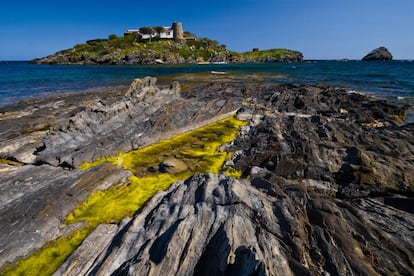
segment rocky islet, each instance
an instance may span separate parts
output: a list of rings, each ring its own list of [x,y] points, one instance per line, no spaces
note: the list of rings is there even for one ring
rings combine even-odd
[[[170,86],[157,85],[154,78],[136,79],[130,87],[79,95],[70,95],[1,109],[0,153],[5,164],[0,165],[1,201],[1,243],[0,263],[2,267],[39,249],[47,242],[66,235],[81,227],[82,223],[63,227],[64,218],[92,193],[127,181],[132,173],[107,163],[84,171],[78,168],[85,162],[91,162],[100,157],[131,151],[232,115],[248,122],[240,131],[235,140],[220,149],[233,153],[223,166],[240,171],[241,179],[214,173],[199,173],[173,184],[168,190],[158,193],[137,212],[118,223],[101,223],[57,269],[56,274],[78,275],[83,274],[230,274],[307,275],[396,274],[405,275],[414,273],[413,197],[414,187],[414,124],[404,124],[404,109],[381,100],[331,87],[300,85],[275,85],[238,76],[212,76],[213,80],[181,89],[185,82],[173,82]],[[175,156],[168,156],[160,164],[160,169],[186,168]]]
[[[361,59],[364,61],[391,61],[393,58],[392,54],[391,54],[387,48],[383,47],[380,47],[373,50],[366,55]]]
[[[106,40],[93,40],[83,44],[76,45],[70,49],[60,51],[42,58],[36,58],[30,63],[41,64],[101,65],[140,64],[183,64],[238,63],[277,62],[296,62],[303,61],[303,56],[302,52],[287,49],[273,48],[275,49],[249,51],[240,53],[233,51],[227,49],[225,45],[221,45],[216,41],[208,38],[186,39],[182,40],[160,39],[153,41],[139,41],[130,36]]]

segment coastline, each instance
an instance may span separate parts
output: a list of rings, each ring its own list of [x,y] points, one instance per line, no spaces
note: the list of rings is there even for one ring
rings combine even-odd
[[[324,271],[331,273],[336,271],[382,273],[397,271],[402,274],[414,271],[412,264],[414,216],[410,206],[414,192],[413,124],[400,124],[405,110],[388,102],[337,88],[321,85],[285,84],[266,83],[261,76],[227,76],[205,74],[205,79],[198,75],[177,76],[162,80],[160,86],[154,78],[137,79],[128,87],[118,86],[71,94],[64,94],[1,109],[0,176],[1,189],[0,214],[2,230],[0,266],[41,249],[43,245],[80,228],[83,224],[65,224],[65,218],[95,191],[123,185],[132,185],[130,172],[107,163],[84,171],[79,168],[85,162],[92,162],[101,157],[112,157],[151,145],[157,146],[157,142],[176,134],[188,132],[234,113],[237,118],[246,122],[232,142],[219,146],[219,152],[229,152],[224,166],[240,173],[241,179],[226,175],[225,171],[199,173],[178,181],[165,191],[160,192],[132,215],[117,222],[105,222],[95,229],[83,244],[59,265],[61,272],[93,271],[107,273],[131,270],[144,272],[152,269],[158,273],[196,271],[204,267],[220,270],[216,265],[206,265],[204,257],[217,251],[227,267],[243,264],[227,262],[230,252],[236,256],[244,248],[255,269],[259,267],[271,274],[288,274],[299,270],[314,274]],[[154,163],[144,173],[160,173],[162,166]],[[126,267],[118,267],[135,256],[147,262],[129,262]],[[167,257],[162,254],[167,247],[180,253]],[[171,267],[168,258],[172,258],[183,265]],[[167,244],[159,245],[166,233],[170,233]],[[219,249],[222,243],[228,244],[228,252]],[[275,248],[279,251],[277,259],[272,252]],[[321,267],[320,260],[331,263]],[[95,243],[90,243],[98,236],[103,237]],[[298,265],[305,262],[312,264],[306,267]],[[212,130],[220,136],[223,130]],[[373,262],[368,256],[378,256]],[[299,249],[302,254],[291,254]],[[182,155],[190,154],[188,148]],[[194,152],[202,157],[204,152]],[[390,214],[385,217],[375,214]],[[174,158],[180,158],[176,151]]]
[[[0,72],[2,76],[0,83],[0,96],[2,100],[0,104],[13,103],[33,97],[38,98],[46,95],[64,93],[72,91],[81,91],[97,87],[102,87],[116,85],[129,85],[136,77],[154,76],[160,79],[170,75],[179,74],[191,74],[195,73],[206,74],[212,71],[227,72],[231,75],[240,74],[260,77],[265,74],[265,81],[272,83],[290,83],[334,86],[378,96],[394,103],[402,104],[407,103],[412,105],[414,86],[412,78],[412,63],[395,61],[387,62],[369,62],[351,61],[347,62],[333,61],[320,61],[316,62],[248,64],[196,65],[139,65],[83,66],[37,65],[21,63],[15,64],[11,68],[7,65],[0,65]]]
[[[185,90],[197,84],[206,83],[212,81],[236,83],[252,83],[256,82],[272,84],[274,83],[289,84],[291,77],[285,74],[240,72],[227,69],[235,69],[233,68],[224,68],[225,71],[216,71],[221,73],[219,74],[210,73],[215,71],[209,71],[196,73],[184,73],[161,75],[157,77],[159,85],[164,86],[168,86],[172,81],[180,81],[184,90]],[[77,99],[80,97],[86,100],[92,100],[106,95],[114,100],[120,99],[129,86],[129,81],[125,84],[118,84],[117,80],[116,83],[108,83],[103,86],[96,84],[92,87],[79,90],[72,90],[49,92],[41,96],[37,96],[33,97],[27,96],[20,100],[6,105],[0,105],[0,113],[4,113],[16,110],[23,106],[27,106],[36,103],[44,104],[51,101],[57,101],[60,99],[65,99],[76,104]],[[346,90],[349,93],[357,93],[369,97],[373,99],[386,101],[406,109],[406,116],[405,123],[414,123],[414,97],[408,96],[387,96],[370,91],[370,89],[359,90],[355,90],[351,87],[343,87],[315,82],[310,82],[309,85],[313,85],[325,87],[335,87]],[[307,85],[307,83],[299,82],[298,85]],[[211,67],[215,69],[218,67]]]
[[[129,85],[121,85],[116,84],[112,85],[107,85],[103,87],[96,87],[82,90],[78,91],[56,92],[51,92],[44,96],[38,97],[29,97],[23,100],[17,102],[2,106],[0,106],[0,113],[4,113],[17,111],[21,109],[28,108],[29,106],[44,105],[48,103],[55,102],[62,100],[68,101],[71,104],[77,105],[82,103],[82,101],[93,100],[107,96],[110,100],[112,97],[114,101],[123,96],[124,92],[128,89]]]

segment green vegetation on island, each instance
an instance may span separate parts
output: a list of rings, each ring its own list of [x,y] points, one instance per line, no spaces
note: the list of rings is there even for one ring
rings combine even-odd
[[[198,38],[192,33],[182,31],[178,39],[176,37],[164,35],[168,31],[173,32],[173,28],[163,27],[142,27],[138,30],[132,30],[125,33],[123,37],[118,36],[114,34],[109,35],[107,39],[98,39],[90,40],[85,43],[76,45],[72,48],[58,52],[43,58],[39,58],[32,61],[34,63],[57,64],[154,64],[158,63],[175,64],[186,64],[219,62],[232,63],[261,62],[303,61],[303,56],[301,52],[285,49],[275,49],[260,51],[256,48],[249,52],[241,53],[229,50],[217,41],[207,38]]]
[[[239,55],[241,56],[243,61],[246,62],[273,62],[294,61],[302,61],[303,57],[301,53],[300,52],[287,49],[272,49],[259,51],[258,49],[254,49],[253,51],[245,52]]]

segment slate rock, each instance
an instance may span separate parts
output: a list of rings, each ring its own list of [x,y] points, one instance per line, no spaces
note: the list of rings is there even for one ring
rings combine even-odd
[[[405,108],[361,94],[349,94],[346,90],[330,87],[289,84],[277,85],[271,82],[234,79],[241,76],[230,76],[224,80],[203,81],[186,88],[185,93],[180,92],[180,83],[160,87],[153,78],[137,79],[129,89],[68,96],[30,102],[17,106],[3,108],[0,127],[0,155],[4,164],[0,165],[0,266],[34,252],[46,243],[81,227],[83,223],[64,226],[64,218],[92,192],[126,182],[131,173],[108,164],[82,171],[78,167],[83,162],[144,146],[231,115],[248,120],[248,125],[242,128],[234,141],[220,149],[234,153],[225,164],[242,172],[242,180],[219,174],[198,174],[174,184],[166,191],[159,192],[131,217],[126,217],[118,224],[104,224],[98,227],[58,269],[57,274],[124,275],[205,274],[312,275],[414,275],[414,214],[411,207],[414,193],[414,124],[403,123]]]
[[[238,180],[223,175],[207,174],[198,174],[183,182],[178,182],[169,189],[154,196],[136,216],[123,225],[105,248],[96,247],[93,255],[98,257],[86,264],[83,260],[92,253],[75,252],[69,259],[74,264],[82,263],[87,274],[139,275],[318,275],[387,274],[392,272],[403,275],[413,273],[413,248],[414,235],[411,230],[414,225],[414,216],[375,199],[361,199],[357,201],[333,199],[325,194],[330,188],[323,183],[309,185],[286,181],[277,184],[262,179]],[[397,232],[389,226],[397,221],[399,226]]]

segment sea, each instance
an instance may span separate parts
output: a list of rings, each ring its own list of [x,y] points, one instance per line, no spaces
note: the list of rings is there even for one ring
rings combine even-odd
[[[116,85],[127,85],[136,78],[148,76],[162,76],[187,73],[207,73],[214,71],[233,73],[260,74],[266,74],[271,82],[280,83],[313,84],[321,84],[343,88],[351,93],[355,92],[367,94],[385,99],[398,105],[407,105],[414,106],[414,60],[409,60],[378,62],[369,62],[346,60],[342,61],[308,61],[292,63],[217,64],[169,65],[101,65],[97,66],[87,65],[45,65],[33,64],[23,61],[0,61],[0,107],[13,104],[33,98],[40,98],[63,93],[82,91],[95,88]],[[411,109],[408,114],[408,120],[414,122],[414,113]],[[270,77],[274,75],[274,80]]]

